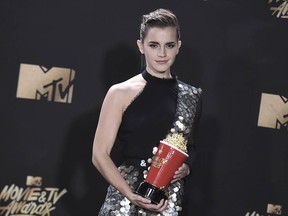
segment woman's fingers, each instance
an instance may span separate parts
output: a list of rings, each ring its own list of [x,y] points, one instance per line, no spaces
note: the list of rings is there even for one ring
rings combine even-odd
[[[161,212],[165,210],[167,206],[168,203],[167,200],[162,199],[159,203],[160,204],[152,204],[150,200],[140,196],[136,194],[135,194],[134,198],[133,203],[136,204],[136,205],[149,210],[152,211]]]
[[[164,201],[163,199],[163,205],[160,207],[158,211],[161,212],[163,211],[167,208],[168,202],[167,200]]]
[[[140,202],[146,204],[150,204],[151,202],[152,201],[139,195],[135,194],[135,201]]]
[[[147,204],[143,207],[146,208],[152,211],[162,212],[163,211],[166,209],[168,203],[167,200],[162,199],[159,203],[160,204],[155,205],[157,204]]]
[[[187,176],[188,174],[189,176],[190,171],[189,166],[187,164],[183,163],[175,173],[173,177],[173,180],[170,182],[173,183],[180,180],[181,179]]]

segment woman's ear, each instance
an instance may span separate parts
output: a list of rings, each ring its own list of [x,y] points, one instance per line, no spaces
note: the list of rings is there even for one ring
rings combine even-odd
[[[177,55],[179,52],[179,50],[182,44],[182,41],[180,40],[179,39],[178,44]]]
[[[137,40],[137,45],[139,50],[141,54],[144,54],[143,45],[143,44],[141,40]]]

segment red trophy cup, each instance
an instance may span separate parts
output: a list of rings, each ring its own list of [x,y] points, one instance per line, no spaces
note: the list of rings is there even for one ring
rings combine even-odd
[[[149,199],[152,203],[157,204],[163,199],[168,199],[167,189],[172,180],[175,173],[185,160],[188,156],[187,152],[186,143],[187,143],[181,134],[175,133],[169,135],[162,141],[160,141],[157,151],[153,158],[152,162],[145,181],[141,182],[135,192],[136,193],[144,197]]]

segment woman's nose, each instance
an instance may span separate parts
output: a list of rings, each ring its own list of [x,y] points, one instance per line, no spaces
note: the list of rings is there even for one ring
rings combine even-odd
[[[165,57],[166,56],[166,52],[165,48],[160,48],[158,52],[158,56],[161,57]]]

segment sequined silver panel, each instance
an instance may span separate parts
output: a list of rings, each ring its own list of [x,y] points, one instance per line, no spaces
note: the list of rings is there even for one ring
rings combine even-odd
[[[110,185],[108,188],[107,193],[104,204],[102,206],[98,215],[99,216],[178,216],[178,212],[182,210],[181,201],[183,197],[184,190],[183,186],[184,184],[183,180],[176,182],[171,184],[168,188],[168,195],[169,193],[168,202],[168,206],[165,211],[161,213],[157,212],[152,212],[141,208],[133,204],[116,189]],[[137,167],[121,165],[118,169],[121,174],[132,189],[133,191],[139,185],[138,179],[139,175],[143,175],[142,174]]]
[[[184,138],[188,140],[190,133],[193,128],[192,127],[198,106],[202,90],[201,88],[196,88],[180,81],[178,79],[178,92],[177,105],[175,119],[173,124],[173,128],[171,128],[170,132],[173,133],[179,133],[183,134]]]

